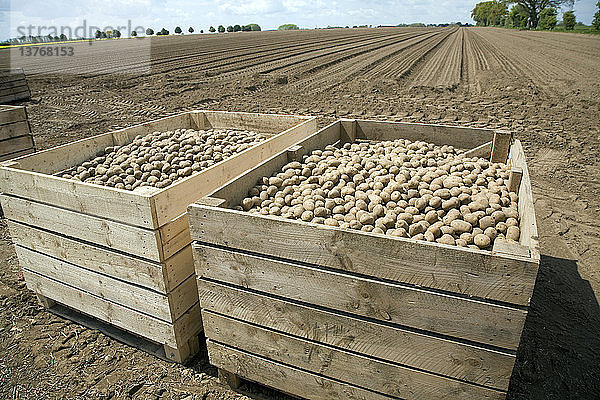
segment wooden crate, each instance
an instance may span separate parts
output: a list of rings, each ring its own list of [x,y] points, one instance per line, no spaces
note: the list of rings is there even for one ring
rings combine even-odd
[[[539,264],[536,227],[529,177],[521,144],[507,132],[444,126],[352,120],[340,120],[248,171],[188,208],[203,324],[211,363],[219,368],[225,379],[236,384],[240,376],[301,397],[319,399],[502,399],[506,395]],[[242,212],[226,208],[238,205],[259,178],[277,173],[287,163],[328,144],[351,142],[357,139],[386,140],[401,138],[424,141],[470,149],[469,154],[508,162],[514,171],[513,185],[518,186],[521,237],[520,244],[496,241],[493,251],[475,250]]]
[[[0,70],[0,104],[7,104],[19,101],[29,100],[31,96],[29,87],[24,72],[22,68],[16,68],[14,69],[6,69]]]
[[[0,161],[7,160],[35,152],[35,147],[25,107],[17,106],[0,105]]]
[[[176,361],[184,361],[197,350],[197,334],[202,329],[186,209],[188,205],[260,162],[281,151],[316,131],[316,118],[309,117],[204,111],[193,111],[82,140],[4,163],[0,168],[0,200],[27,284],[48,305],[57,302],[164,345],[167,356]],[[271,135],[268,139],[232,157],[163,189],[145,187],[131,191],[79,182],[52,175],[88,160],[106,147],[128,143],[137,135],[180,128],[208,129],[213,128],[246,129]]]

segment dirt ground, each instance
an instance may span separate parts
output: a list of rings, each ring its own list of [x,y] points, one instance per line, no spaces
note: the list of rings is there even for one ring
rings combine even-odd
[[[355,29],[154,38],[147,50],[128,40],[76,46],[76,59],[49,61],[10,57],[11,64],[25,66],[33,98],[27,105],[38,148],[46,148],[120,127],[191,109],[292,113],[324,116],[323,123],[341,117],[437,123],[511,129],[523,143],[531,172],[542,258],[537,281],[509,389],[509,399],[600,399],[600,54],[600,38],[575,34],[514,31],[490,28],[457,29]],[[5,223],[0,222],[0,398],[36,399],[77,398],[198,399],[282,399],[286,396],[247,382],[236,393],[220,384],[203,351],[187,367],[168,363],[43,310],[25,286]],[[78,64],[86,66],[86,75],[76,74]],[[141,64],[149,50],[150,67]],[[8,52],[0,54],[5,65],[9,62]]]

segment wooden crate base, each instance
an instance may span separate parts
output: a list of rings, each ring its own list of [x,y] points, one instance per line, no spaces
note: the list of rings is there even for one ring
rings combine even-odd
[[[116,340],[168,361],[184,363],[190,360],[199,350],[199,335],[202,331],[199,305],[195,304],[181,317],[173,324],[168,324],[137,312],[107,301],[95,296],[56,282],[55,287],[41,276],[24,271],[29,288],[34,290],[39,303],[53,313],[74,322],[92,329],[96,329]],[[131,319],[134,325],[140,326],[141,329],[148,327],[149,332],[133,332],[123,327],[121,321]],[[82,303],[87,303],[86,313],[75,310],[73,306],[80,307]],[[77,297],[78,301],[70,305],[68,297]],[[103,305],[106,313],[103,317],[99,311]],[[159,341],[158,333],[164,336],[165,340]],[[146,339],[153,334],[157,341]]]

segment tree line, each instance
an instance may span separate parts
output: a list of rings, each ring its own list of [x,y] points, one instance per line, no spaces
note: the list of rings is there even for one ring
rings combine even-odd
[[[556,28],[559,23],[557,17],[559,8],[564,5],[573,6],[575,0],[527,0],[509,1],[493,0],[478,3],[472,11],[471,15],[477,26],[499,26],[508,28],[552,30]],[[563,13],[563,18],[560,24],[565,30],[574,30],[576,25],[581,24],[576,22],[576,17],[573,11],[568,11]],[[592,26],[594,30],[600,30],[600,0],[597,4],[599,9],[595,16]],[[510,9],[507,6],[512,5]]]

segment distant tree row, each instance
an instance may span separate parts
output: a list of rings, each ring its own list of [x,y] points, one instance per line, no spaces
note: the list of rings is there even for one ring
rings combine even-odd
[[[98,39],[115,38],[119,38],[121,37],[121,33],[119,30],[115,29],[113,30],[108,30],[104,31],[96,30],[95,34],[95,38]]]
[[[573,6],[574,0],[519,0],[515,1],[493,0],[478,3],[472,11],[471,15],[477,26],[500,26],[508,28],[552,30],[559,26],[567,30],[573,30],[576,25],[582,25],[581,23],[577,23],[574,11],[568,11],[563,13],[563,19],[560,23],[557,18],[558,14],[558,8],[563,5]],[[591,24],[596,30],[600,30],[600,10],[596,14],[597,25]],[[513,4],[512,8],[508,10],[508,4]],[[597,5],[600,9],[600,0]]]

